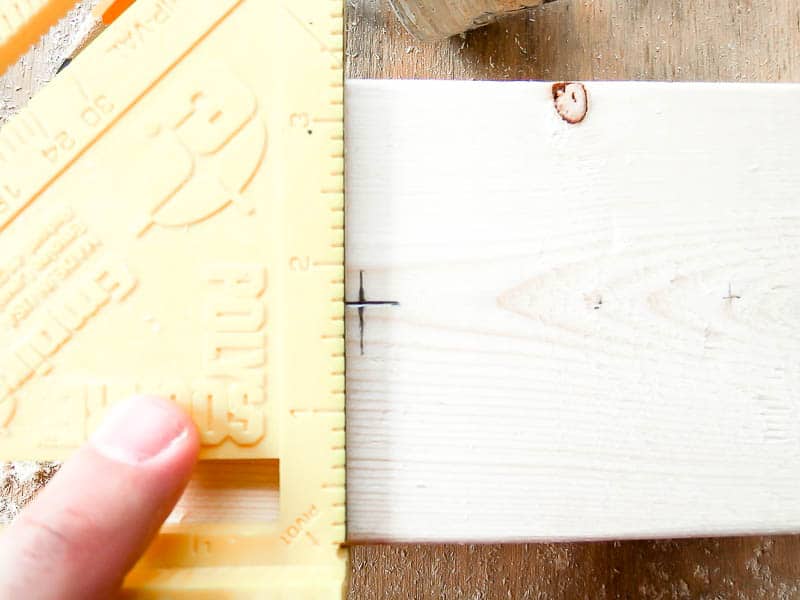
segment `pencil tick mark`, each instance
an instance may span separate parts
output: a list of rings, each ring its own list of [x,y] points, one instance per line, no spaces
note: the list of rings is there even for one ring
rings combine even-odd
[[[365,319],[365,308],[384,306],[399,306],[399,302],[395,301],[385,301],[379,300],[375,301],[366,299],[366,295],[364,281],[364,275],[363,270],[359,272],[359,284],[358,301],[345,302],[345,306],[349,308],[357,308],[359,320],[360,342],[360,353],[364,356],[364,341]]]
[[[731,303],[735,300],[741,299],[740,295],[733,294],[732,289],[732,285],[729,281],[728,291],[728,295],[724,297],[723,298],[723,299],[729,301],[729,303]]]

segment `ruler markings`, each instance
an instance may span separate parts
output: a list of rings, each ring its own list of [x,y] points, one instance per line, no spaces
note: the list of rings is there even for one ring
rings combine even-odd
[[[281,473],[281,491],[293,489],[286,497],[292,498],[292,506],[281,506],[280,523],[259,529],[254,536],[248,538],[221,530],[197,528],[197,533],[185,533],[196,529],[184,528],[158,537],[155,544],[162,552],[149,552],[145,561],[152,561],[152,566],[134,569],[130,586],[147,590],[160,590],[159,578],[168,578],[172,569],[206,566],[220,567],[220,576],[228,566],[218,561],[225,561],[228,547],[231,557],[242,557],[246,563],[243,567],[273,567],[277,565],[294,565],[292,557],[304,555],[297,546],[325,546],[323,555],[317,549],[312,557],[317,562],[301,563],[323,567],[325,575],[315,576],[312,586],[325,578],[326,589],[342,589],[338,577],[345,578],[346,554],[341,552],[331,553],[330,546],[341,549],[345,540],[344,520],[330,520],[342,514],[344,506],[344,482],[321,481],[322,492],[303,489],[305,485],[317,485],[324,475],[312,475],[309,482],[302,472],[293,473],[290,469],[286,478]],[[43,169],[42,177],[35,181],[26,180],[21,195],[21,204],[16,205],[8,220],[0,223],[1,232],[58,180],[66,175],[79,159],[87,153],[135,107],[161,85],[165,78],[190,55],[233,13],[245,2],[240,0],[225,10],[222,16],[211,15],[200,24],[208,27],[197,37],[165,68],[159,65],[154,55],[150,56],[143,50],[145,60],[151,58],[152,71],[145,74],[149,77],[158,73],[144,85],[136,85],[134,90],[129,91],[124,87],[111,87],[120,97],[112,98],[114,106],[105,119],[96,129],[81,129],[75,140],[75,147],[63,152]],[[343,393],[340,389],[345,371],[341,367],[344,356],[343,328],[340,333],[328,336],[327,340],[335,342],[340,351],[325,354],[324,360],[328,367],[321,374],[329,373],[331,387],[326,400],[343,408],[295,409],[291,414],[302,418],[300,425],[301,435],[314,437],[313,431],[322,442],[320,449],[343,454],[343,426],[330,429],[333,435],[326,433],[331,423],[344,423]],[[342,163],[343,151],[326,143],[321,145],[316,164],[320,169],[316,174],[324,180],[330,177],[337,178],[336,182],[327,182],[319,192],[323,204],[314,204],[321,218],[313,233],[319,233],[320,226],[329,225],[326,234],[333,242],[330,247],[342,251],[343,245],[337,232],[343,232],[343,206],[340,198],[344,192]],[[62,122],[41,119],[50,113],[41,109],[38,114],[35,108],[24,111],[26,119],[17,121],[22,128],[9,130],[7,134],[0,137],[4,149],[16,155],[20,152],[17,142],[32,154],[39,152],[36,137],[40,134],[48,143],[52,142],[49,130]],[[311,33],[331,59],[332,66],[340,75],[323,89],[324,82],[310,79],[309,88],[299,87],[301,93],[313,93],[313,98],[321,105],[327,102],[328,95],[323,90],[341,90],[341,43],[326,43],[311,29],[305,33]],[[94,80],[79,77],[84,73],[93,73],[85,60],[83,64],[77,64],[55,84],[63,94],[68,90],[76,96],[87,100],[97,92],[102,92]],[[302,509],[312,515],[303,519],[312,519],[315,511],[319,510],[319,520],[313,529],[301,532],[303,544],[284,547],[279,541],[280,527],[297,522],[296,518]],[[335,310],[343,311],[343,277],[331,279],[332,273],[320,270],[315,276],[318,289],[328,290],[332,294],[329,300]],[[327,107],[319,106],[320,120],[312,120],[322,126],[331,126],[333,139],[342,139],[342,116],[331,115]],[[330,258],[341,254],[341,259],[325,265],[312,264],[321,268],[335,267],[338,273],[343,271],[343,252],[325,251],[322,256]],[[136,18],[143,19],[146,9],[138,7],[160,7],[160,0],[141,0],[135,5],[140,12]],[[268,14],[273,8],[264,8],[260,1],[247,2],[248,8]],[[292,449],[286,457],[281,449],[281,465],[293,465]],[[327,296],[315,293],[315,302],[319,308]],[[313,67],[322,71],[324,80],[328,67],[324,62]],[[326,322],[328,310],[316,317],[322,326]],[[184,553],[180,548],[189,541],[194,552]],[[155,578],[149,577],[148,571],[158,569],[164,573]],[[303,6],[319,8],[322,3],[311,0]],[[341,23],[344,17],[340,9],[332,18]],[[267,584],[280,590],[282,578],[276,578],[276,583]],[[132,61],[142,57],[138,48],[133,51]],[[263,557],[266,563],[253,563],[253,556]],[[286,427],[291,427],[285,413],[280,413]],[[180,22],[171,22],[168,27],[179,28],[183,26]],[[293,13],[287,10],[301,26],[303,22]],[[298,506],[307,499],[311,508]],[[263,552],[260,545],[268,541],[269,545]],[[322,474],[325,467],[325,461],[318,465]],[[325,30],[331,25],[322,23],[318,26]],[[341,3],[335,0],[330,5],[341,7]],[[330,199],[331,207],[324,205],[325,199]],[[331,211],[337,214],[333,219],[327,216]],[[337,34],[337,39],[342,40],[341,28]],[[344,316],[333,319],[343,323]],[[11,188],[17,189],[15,182],[11,181]],[[132,16],[128,23],[137,23]],[[309,61],[297,62],[305,66]],[[69,115],[74,119],[78,120],[78,115]],[[293,175],[286,175],[288,183]],[[299,569],[294,577],[301,577]],[[343,469],[343,464],[332,469]],[[141,574],[144,579],[137,579],[137,574]],[[341,97],[334,102],[342,104]],[[288,514],[296,509],[298,514]],[[200,550],[204,555],[198,558]]]

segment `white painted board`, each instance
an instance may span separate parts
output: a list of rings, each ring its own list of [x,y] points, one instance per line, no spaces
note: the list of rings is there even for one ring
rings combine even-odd
[[[663,537],[800,530],[800,85],[588,83],[589,111],[583,123],[570,126],[555,113],[550,83],[350,81],[347,90],[347,242],[348,300],[358,297],[358,273],[363,270],[367,299],[399,301],[400,306],[365,308],[364,355],[360,354],[356,312],[348,319],[348,437],[349,530],[352,540],[470,541]]]

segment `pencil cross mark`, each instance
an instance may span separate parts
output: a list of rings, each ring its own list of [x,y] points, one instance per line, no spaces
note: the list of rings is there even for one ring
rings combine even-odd
[[[732,286],[729,282],[728,291],[728,295],[722,298],[732,303],[735,300],[741,299],[740,295],[733,294],[732,290]]]
[[[359,272],[359,285],[358,300],[344,303],[347,308],[357,308],[359,320],[360,344],[360,354],[364,355],[365,308],[385,306],[399,306],[399,302],[395,301],[373,300],[367,300],[366,295],[364,281],[364,275],[363,270]]]

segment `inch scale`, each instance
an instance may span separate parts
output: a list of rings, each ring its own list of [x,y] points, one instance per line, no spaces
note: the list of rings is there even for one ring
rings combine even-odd
[[[268,459],[280,462],[280,517],[276,523],[185,524],[166,527],[126,581],[127,591],[140,597],[321,598],[342,596],[346,579],[345,496],[343,257],[344,248],[343,21],[341,0],[305,0],[289,4],[248,0],[195,3],[184,0],[138,0],[0,132],[0,394],[0,452],[5,460],[63,459],[87,439],[109,405],[133,392],[165,394],[191,411],[202,437],[202,459]]]

